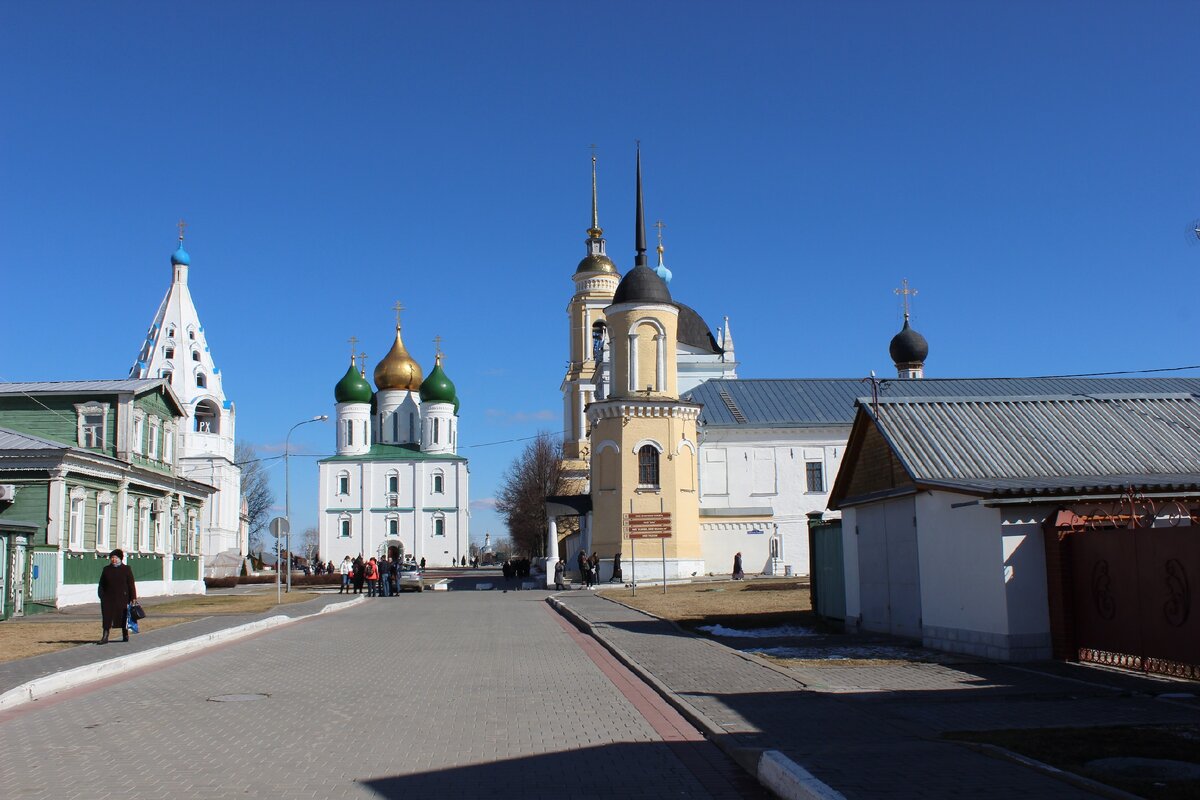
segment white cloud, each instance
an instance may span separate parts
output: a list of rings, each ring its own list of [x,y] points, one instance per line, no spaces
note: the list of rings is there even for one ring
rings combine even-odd
[[[487,498],[482,498],[471,501],[470,508],[474,510],[493,510],[496,508],[497,502],[496,498],[489,497]]]
[[[485,416],[490,420],[508,425],[535,422],[545,422],[557,419],[557,415],[552,410],[541,410],[530,412],[523,411],[511,412],[500,409],[486,409]]]

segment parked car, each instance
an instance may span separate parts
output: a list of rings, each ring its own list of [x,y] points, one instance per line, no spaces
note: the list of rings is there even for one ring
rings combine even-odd
[[[422,574],[419,568],[414,564],[404,564],[400,567],[399,576],[399,587],[402,592],[405,589],[413,589],[418,592],[423,592],[423,583]]]

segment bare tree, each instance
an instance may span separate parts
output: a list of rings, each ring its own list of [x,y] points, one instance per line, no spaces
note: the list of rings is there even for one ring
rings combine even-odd
[[[315,561],[319,554],[319,530],[315,527],[309,527],[302,533],[299,541],[298,554],[306,559],[311,563]]]
[[[521,454],[510,464],[504,475],[497,497],[497,510],[505,517],[513,550],[520,555],[535,557],[544,555],[547,530],[546,498],[560,493],[562,489],[562,446],[557,437],[543,431],[525,447]]]
[[[267,530],[270,509],[274,502],[274,496],[270,487],[267,474],[252,445],[245,442],[238,442],[235,447],[235,461],[241,469],[241,492],[247,506],[249,542],[251,551],[261,552],[266,548]]]

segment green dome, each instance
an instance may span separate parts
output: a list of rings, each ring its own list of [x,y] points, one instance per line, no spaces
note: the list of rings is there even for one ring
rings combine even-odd
[[[435,361],[435,366],[420,387],[420,397],[423,402],[456,403],[456,392],[453,384],[441,368],[441,359],[439,354]]]
[[[335,387],[335,399],[337,403],[351,402],[358,403],[371,403],[373,393],[369,383],[362,377],[353,360],[346,373]]]

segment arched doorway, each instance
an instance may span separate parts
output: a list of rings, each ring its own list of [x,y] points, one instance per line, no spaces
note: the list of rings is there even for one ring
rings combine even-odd
[[[380,556],[389,560],[404,560],[405,549],[403,542],[398,539],[388,539],[380,546]]]

